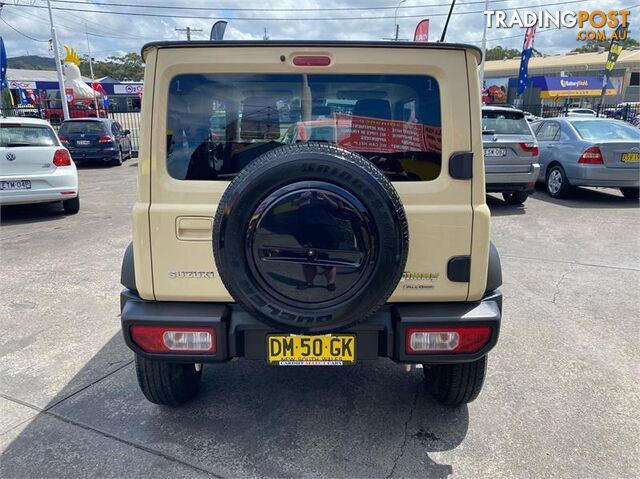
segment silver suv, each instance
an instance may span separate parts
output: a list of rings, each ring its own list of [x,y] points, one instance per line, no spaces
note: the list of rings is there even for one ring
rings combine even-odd
[[[486,192],[501,192],[505,201],[509,204],[521,204],[525,202],[529,195],[533,191],[540,168],[538,161],[538,145],[532,130],[522,111],[501,107],[482,107],[483,144],[485,165]]]

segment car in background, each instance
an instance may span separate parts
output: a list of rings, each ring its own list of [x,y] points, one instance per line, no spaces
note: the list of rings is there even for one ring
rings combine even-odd
[[[545,183],[547,192],[553,197],[559,198],[568,196],[573,186],[585,186],[619,188],[625,198],[638,199],[640,182],[640,130],[622,121],[602,118],[580,117],[546,119],[533,124],[540,151],[539,161],[541,166],[539,180]]]
[[[521,111],[510,108],[491,106],[484,106],[482,110],[483,143],[485,166],[486,192],[501,192],[505,202],[509,204],[523,204],[534,189],[539,172],[538,155],[538,146],[530,125],[525,118],[525,114]]]
[[[67,149],[62,146],[52,127],[46,120],[21,117],[1,117],[0,122],[0,205],[24,204],[61,201],[65,212],[69,214],[78,213],[80,204],[77,170]]]
[[[108,161],[115,165],[121,165],[126,158],[131,158],[133,150],[129,130],[123,130],[119,122],[111,119],[93,118],[64,120],[58,133],[61,141],[68,149],[75,162],[90,161]]]
[[[526,120],[529,122],[531,122],[536,121],[541,119],[541,117],[525,111],[524,113],[523,111]]]
[[[591,109],[585,108],[569,108],[566,114],[566,116],[588,116],[595,117],[597,116],[597,112]]]

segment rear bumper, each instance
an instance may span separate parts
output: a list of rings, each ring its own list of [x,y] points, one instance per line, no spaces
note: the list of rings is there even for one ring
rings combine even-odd
[[[496,166],[488,167],[485,175],[486,187],[487,192],[522,191],[526,191],[533,190],[534,185],[538,178],[540,169],[539,163],[532,163],[528,172],[500,172]]]
[[[356,360],[370,360],[383,357],[404,363],[459,363],[473,361],[487,354],[497,343],[501,321],[502,295],[500,291],[493,291],[479,301],[455,303],[403,303],[389,304],[368,319],[340,332],[356,334]],[[126,289],[121,292],[121,319],[124,338],[129,348],[143,357],[178,362],[216,362],[239,358],[258,360],[266,360],[267,335],[282,332],[265,325],[235,304],[183,302],[159,302],[142,300],[132,291]],[[409,327],[449,327],[454,326],[490,326],[492,331],[490,341],[478,352],[470,354],[407,354],[405,346],[405,334]],[[175,353],[146,353],[131,338],[130,330],[133,325],[193,326],[210,327],[216,331],[216,354]]]
[[[629,167],[625,168],[612,168],[601,165],[573,165],[567,169],[567,174],[570,183],[575,186],[625,187],[638,187],[640,184],[640,168]]]
[[[69,167],[58,168],[50,174],[36,175],[28,175],[0,176],[0,180],[27,180],[31,181],[31,189],[25,190],[0,190],[0,205],[8,205],[27,204],[59,201],[76,197],[79,191],[78,186],[78,179],[75,166]]]
[[[99,161],[103,160],[108,161],[119,158],[119,153],[118,148],[114,147],[112,148],[107,148],[100,150],[90,149],[84,150],[80,148],[68,148],[70,152],[72,158],[74,162],[89,161]]]

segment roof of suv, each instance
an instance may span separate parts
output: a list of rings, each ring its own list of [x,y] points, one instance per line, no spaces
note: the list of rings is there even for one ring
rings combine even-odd
[[[368,48],[406,48],[429,49],[462,50],[468,51],[475,55],[479,65],[482,60],[482,54],[481,49],[475,46],[466,44],[452,43],[419,42],[397,41],[322,41],[300,40],[252,40],[248,41],[242,40],[225,40],[223,41],[159,41],[147,43],[142,47],[141,54],[144,61],[147,50],[151,48],[156,48],[160,49],[169,48],[184,48],[221,47],[272,47],[277,46],[324,47],[345,47]]]

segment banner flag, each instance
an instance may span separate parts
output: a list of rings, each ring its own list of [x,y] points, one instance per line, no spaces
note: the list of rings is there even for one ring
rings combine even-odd
[[[428,42],[429,30],[429,19],[425,19],[418,23],[415,31],[414,38],[414,42]]]
[[[523,45],[523,49],[521,59],[517,89],[517,95],[520,96],[528,86],[528,64],[533,52],[533,49],[536,26],[534,26],[527,28]]]
[[[225,30],[228,22],[223,20],[216,22],[212,27],[210,34],[210,40],[218,41],[222,41],[224,36]]]
[[[605,71],[602,80],[602,88],[601,97],[605,96],[610,75],[615,66],[618,59],[623,49],[622,41],[627,38],[628,22],[625,24],[620,24],[613,34],[609,50],[607,61],[605,65]]]

